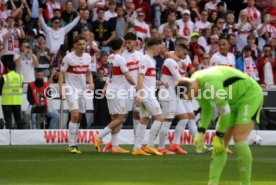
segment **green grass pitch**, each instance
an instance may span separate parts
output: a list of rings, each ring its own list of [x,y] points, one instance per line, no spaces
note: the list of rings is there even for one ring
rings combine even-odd
[[[82,150],[83,154],[70,154],[66,152],[67,146],[63,145],[54,145],[50,146],[0,146],[0,184],[3,185],[160,185],[207,185],[209,164],[210,162],[210,153],[206,154],[196,154],[193,150],[192,146],[185,146],[189,153],[188,155],[160,156],[136,157],[126,154],[96,153],[93,147],[89,145],[80,145],[80,149]],[[252,185],[276,185],[276,147],[260,146],[251,147],[254,160],[253,164]],[[221,179],[221,185],[239,185],[239,174],[237,168],[236,154],[228,156],[228,160]],[[131,145],[126,147],[131,149]]]

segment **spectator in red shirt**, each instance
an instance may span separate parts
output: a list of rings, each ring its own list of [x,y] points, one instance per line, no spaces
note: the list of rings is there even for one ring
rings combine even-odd
[[[276,26],[276,0],[271,0],[270,2],[270,6],[264,9],[263,14],[268,13],[271,15],[271,23],[275,28]]]
[[[144,19],[146,23],[151,23],[151,13],[149,4],[144,0],[135,0],[134,3],[135,4],[135,8],[136,12],[138,12],[143,11],[145,14],[145,19]]]
[[[271,50],[271,46],[269,45],[265,45],[263,51],[264,52],[263,56],[258,59],[258,63],[257,68],[258,66],[260,80],[260,84],[265,85],[275,85],[276,79],[276,58],[273,58],[272,55]]]

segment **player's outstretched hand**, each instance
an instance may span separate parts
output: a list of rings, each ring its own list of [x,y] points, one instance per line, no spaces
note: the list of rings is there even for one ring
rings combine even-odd
[[[200,132],[198,132],[194,140],[194,143],[195,147],[203,147],[204,145],[204,138],[205,134]]]
[[[213,140],[213,152],[214,150],[215,154],[219,154],[223,152],[225,149],[223,142],[223,138],[218,136],[215,136]]]

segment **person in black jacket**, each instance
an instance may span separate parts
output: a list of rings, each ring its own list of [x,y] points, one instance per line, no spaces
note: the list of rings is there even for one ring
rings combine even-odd
[[[95,86],[94,91],[94,97],[93,101],[94,109],[94,120],[92,126],[99,126],[103,128],[105,126],[111,121],[111,118],[109,114],[109,110],[108,110],[106,97],[100,97],[103,96],[101,93],[106,83],[105,79],[104,78],[105,74],[105,70],[101,68],[100,67],[97,71],[97,78],[95,78],[94,85]]]

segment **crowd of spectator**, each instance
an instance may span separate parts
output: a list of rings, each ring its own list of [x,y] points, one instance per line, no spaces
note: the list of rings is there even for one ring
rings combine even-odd
[[[35,81],[35,70],[42,70],[50,83],[57,83],[59,70],[63,57],[73,49],[72,39],[80,33],[87,41],[86,52],[91,55],[91,68],[95,81],[104,80],[109,73],[107,64],[107,60],[110,53],[109,44],[114,38],[122,38],[128,31],[137,34],[137,51],[146,52],[145,43],[149,37],[159,38],[163,40],[166,50],[155,58],[157,62],[157,70],[161,69],[165,56],[165,52],[174,50],[176,40],[181,37],[189,50],[189,55],[195,71],[204,69],[212,65],[211,58],[219,49],[218,41],[222,37],[226,37],[230,45],[229,51],[233,54],[236,62],[232,66],[248,74],[264,87],[275,85],[276,81],[276,63],[275,59],[276,35],[276,0],[246,0],[242,1],[232,0],[66,0],[0,0],[0,53],[1,57],[0,68],[1,75],[8,73],[6,67],[9,62],[16,62],[16,72],[23,75],[25,84]]]

